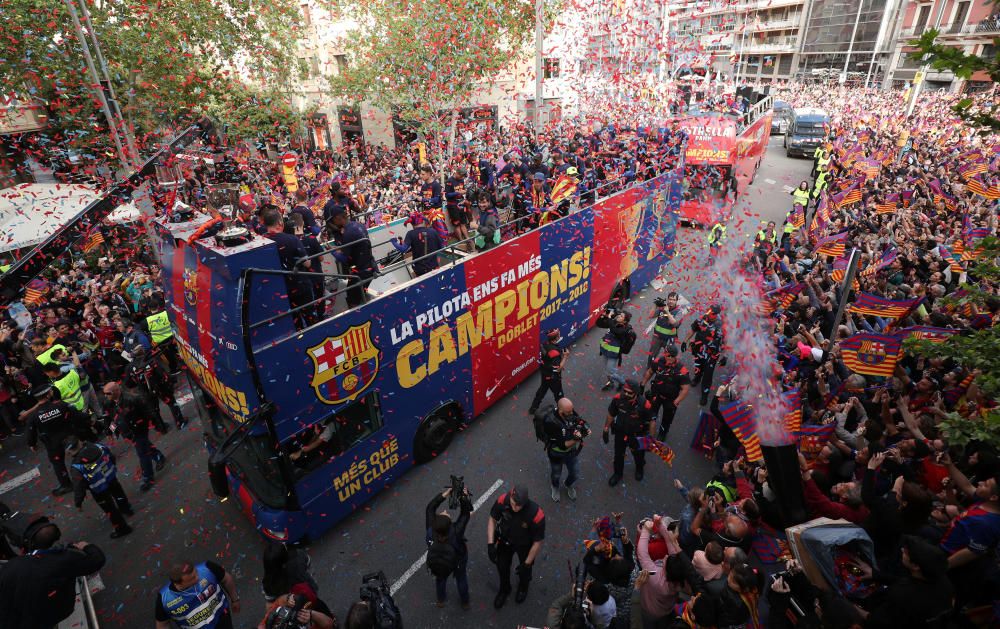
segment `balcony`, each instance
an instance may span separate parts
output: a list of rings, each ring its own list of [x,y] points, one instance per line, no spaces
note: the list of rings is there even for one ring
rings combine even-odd
[[[995,34],[1000,33],[1000,13],[997,13],[988,17],[975,25],[974,34]]]
[[[792,53],[796,51],[797,45],[797,37],[780,37],[757,42],[751,41],[745,42],[741,52],[744,54],[761,54],[784,53]]]
[[[779,30],[794,29],[799,27],[801,16],[795,16],[794,18],[781,20],[766,21],[752,27],[750,30],[757,32]]]

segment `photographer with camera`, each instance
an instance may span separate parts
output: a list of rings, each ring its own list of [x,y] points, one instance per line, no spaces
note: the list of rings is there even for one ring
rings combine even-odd
[[[531,579],[533,565],[540,551],[545,534],[545,516],[543,510],[531,500],[526,486],[518,484],[510,491],[498,497],[491,509],[487,527],[488,557],[497,567],[500,580],[500,588],[493,605],[497,610],[503,607],[511,591],[510,571],[514,555],[518,556],[520,563],[517,569],[519,579],[515,602],[520,603],[525,600]]]
[[[617,611],[615,601],[610,595],[606,586],[596,581],[588,580],[585,585],[575,582],[570,592],[558,598],[550,605],[546,620],[546,626],[553,629],[607,629],[612,626]]]
[[[572,402],[563,396],[544,416],[543,425],[546,438],[546,450],[550,464],[551,496],[554,502],[560,502],[560,479],[563,465],[567,470],[567,477],[565,483],[568,497],[575,502],[578,494],[573,486],[578,477],[578,457],[583,447],[583,440],[592,433],[588,425],[575,411]]]
[[[651,314],[655,319],[647,366],[651,367],[662,348],[676,345],[679,325],[686,312],[679,304],[679,297],[678,293],[671,291],[665,299],[658,297],[654,299],[655,308]]]
[[[72,614],[75,606],[76,578],[98,572],[105,564],[105,555],[98,547],[85,541],[77,542],[68,546],[57,544],[61,536],[60,529],[44,517],[14,515],[3,518],[2,529],[5,537],[11,538],[12,545],[20,547],[25,554],[11,559],[0,571],[0,624],[5,629],[50,629]]]
[[[562,373],[569,354],[569,349],[559,347],[562,339],[560,332],[556,327],[548,331],[540,353],[540,366],[539,370],[541,380],[528,411],[529,415],[533,415],[539,408],[547,392],[551,391],[557,403],[564,396],[562,382]]]
[[[345,629],[403,629],[403,624],[401,615],[392,598],[388,582],[383,571],[364,575],[360,592],[360,601],[353,603],[348,612],[345,621]]]
[[[471,607],[467,574],[468,551],[464,534],[472,512],[471,497],[461,478],[452,476],[453,486],[433,497],[426,507],[425,514],[427,553],[427,567],[435,578],[438,607],[444,607],[447,596],[446,592],[448,577],[454,575],[463,609],[467,610]],[[453,522],[451,516],[447,510],[436,512],[442,503],[456,492],[460,510],[459,518]]]
[[[263,620],[258,624],[257,629],[334,629],[338,626],[336,618],[327,605],[317,597],[308,585],[302,583],[293,587],[291,591],[278,597],[270,604]]]
[[[623,357],[630,352],[637,336],[630,323],[631,314],[620,310],[609,309],[605,313],[605,317],[611,320],[608,330],[602,338],[600,345],[599,353],[604,360],[606,367],[605,371],[607,379],[606,383],[602,386],[602,391],[608,390],[614,385],[620,390],[625,383],[625,378],[620,369]]]

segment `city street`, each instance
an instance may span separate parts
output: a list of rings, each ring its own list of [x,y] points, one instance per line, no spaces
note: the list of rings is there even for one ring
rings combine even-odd
[[[676,477],[686,484],[704,483],[712,474],[712,464],[688,448],[697,420],[698,396],[693,390],[679,410],[668,440],[677,454],[672,470],[654,456],[648,456],[645,481],[636,484],[628,456],[624,484],[615,489],[607,487],[612,450],[599,439],[610,394],[599,390],[604,380],[597,349],[603,331],[594,329],[573,347],[564,378],[566,393],[594,431],[582,452],[578,500],[552,504],[548,489],[548,463],[525,410],[539,379],[533,376],[458,435],[442,457],[414,469],[308,548],[320,596],[341,619],[357,596],[363,574],[383,569],[392,586],[407,627],[542,627],[549,604],[572,587],[566,561],[576,565],[594,519],[618,511],[624,512],[623,522],[631,527],[642,517],[654,513],[678,515],[683,502],[671,483]],[[256,627],[265,608],[260,589],[262,541],[234,501],[220,502],[209,489],[205,450],[195,421],[184,432],[152,437],[169,460],[151,492],[140,494],[137,460],[127,443],[115,443],[124,485],[136,511],[133,534],[121,540],[109,540],[110,525],[89,496],[80,514],[74,509],[71,495],[54,498],[48,492],[56,484],[43,452],[33,453],[20,441],[7,439],[0,454],[4,470],[0,478],[0,500],[16,509],[45,512],[63,528],[65,543],[83,539],[100,545],[109,557],[102,576],[107,589],[95,597],[102,627],[136,627],[153,625],[154,592],[165,583],[164,570],[174,559],[214,560],[235,574],[244,609],[236,618],[236,627]],[[546,513],[547,533],[527,601],[519,606],[511,599],[499,613],[491,606],[499,584],[494,567],[486,558],[486,517],[493,500],[515,482],[525,483]],[[452,580],[449,584],[449,601],[444,609],[435,608],[433,579],[420,560],[424,552],[424,508],[429,499],[447,485],[450,474],[462,475],[480,508],[473,516],[467,531],[472,610],[461,611]],[[625,368],[640,378],[649,341],[646,331],[654,297],[675,289],[693,303],[704,307],[721,278],[710,277],[707,266],[706,231],[681,228],[678,237],[677,255],[665,270],[661,293],[652,288],[632,296],[633,323],[641,336]],[[739,202],[728,232],[730,243],[752,238],[761,220],[774,220],[780,230],[793,187],[808,177],[812,161],[785,157],[781,136],[775,135],[748,194]],[[720,368],[715,381],[720,383],[725,370]]]

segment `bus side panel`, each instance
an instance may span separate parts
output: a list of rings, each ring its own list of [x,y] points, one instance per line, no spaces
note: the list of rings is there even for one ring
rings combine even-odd
[[[543,270],[542,257],[539,253],[541,231],[536,230],[474,257],[462,265],[472,306],[457,318],[456,333],[459,349],[466,343],[472,352],[474,403],[474,414],[479,414],[494,401],[498,400],[533,371],[538,356],[540,315],[543,308],[552,302],[547,271]]]
[[[571,342],[583,335],[589,327],[593,269],[594,211],[588,208],[549,226],[541,232],[542,269],[548,270],[550,283],[560,290],[564,283],[567,290],[561,290],[555,303],[546,306],[542,313],[541,335],[538,341],[543,340],[546,332],[554,328],[559,329],[563,338]]]

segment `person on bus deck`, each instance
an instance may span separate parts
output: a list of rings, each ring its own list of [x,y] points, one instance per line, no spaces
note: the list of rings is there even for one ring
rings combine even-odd
[[[307,206],[308,197],[308,193],[304,187],[300,187],[295,194],[296,204],[289,212],[289,216],[297,215],[302,217],[304,226],[309,232],[313,234],[318,233],[318,227],[315,215],[311,209]]]
[[[497,210],[492,201],[489,191],[481,191],[478,197],[477,202],[479,213],[478,223],[476,228],[477,234],[475,242],[477,249],[486,250],[500,244],[501,236],[500,223]]]
[[[270,205],[261,214],[263,224],[266,230],[265,237],[275,242],[280,263],[283,270],[288,271],[296,270],[300,260],[304,259],[307,255],[303,244],[296,236],[284,232],[284,222],[278,208]],[[308,322],[305,311],[296,309],[312,301],[312,284],[309,278],[286,274],[285,279],[287,293],[291,310],[295,311],[293,315],[296,327],[301,328],[306,326]]]
[[[425,210],[436,209],[440,209],[442,204],[442,194],[440,182],[435,178],[433,168],[428,164],[422,164],[419,169],[420,189],[419,195]]]
[[[325,251],[314,234],[306,231],[306,225],[299,213],[289,213],[285,220],[285,232],[294,235],[299,238],[302,243],[307,255],[310,259],[304,265],[305,270],[311,273],[323,274],[322,255]],[[312,286],[312,299],[322,299],[325,293],[325,278],[321,276],[311,276],[309,280]],[[318,301],[310,313],[310,322],[315,323],[322,319],[325,312],[325,301]]]
[[[408,231],[404,237],[391,242],[395,249],[405,254],[414,261],[412,265],[415,276],[419,277],[439,267],[438,255],[430,255],[442,249],[444,245],[438,232],[426,224],[426,220],[423,214],[419,212],[413,212],[404,224],[412,224],[412,229]]]
[[[445,197],[448,216],[454,228],[454,235],[457,241],[463,241],[469,238],[468,228],[471,222],[471,215],[466,198],[466,184],[467,172],[465,168],[459,167],[454,170],[452,175],[447,178],[445,185]]]
[[[376,271],[376,265],[367,231],[364,226],[356,221],[349,221],[343,206],[333,206],[329,212],[332,235],[339,248],[332,251],[333,256],[341,263],[346,273],[357,277],[349,280],[346,297],[348,307],[352,308],[365,302],[367,288]]]

